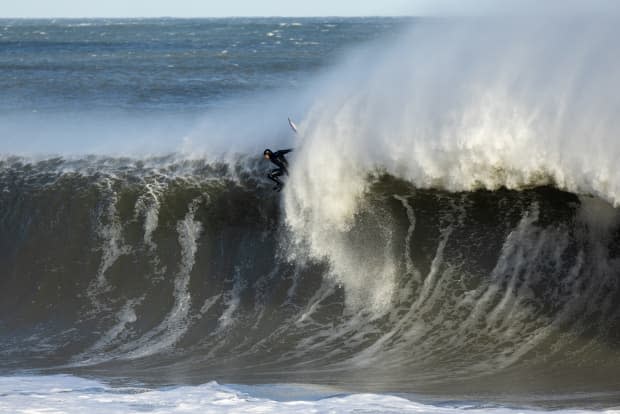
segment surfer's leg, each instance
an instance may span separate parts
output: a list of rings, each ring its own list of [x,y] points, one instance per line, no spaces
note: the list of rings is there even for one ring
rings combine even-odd
[[[283,186],[283,185],[282,181],[278,178],[283,174],[282,169],[278,168],[273,170],[267,175],[269,179],[275,182],[277,186],[273,188],[275,189],[273,190],[280,191]]]

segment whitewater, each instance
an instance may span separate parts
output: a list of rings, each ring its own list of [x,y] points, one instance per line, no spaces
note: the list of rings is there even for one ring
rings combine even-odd
[[[566,412],[614,412],[620,404],[620,213],[620,178],[614,164],[618,157],[620,62],[615,15],[560,15],[427,18],[27,20],[0,20],[0,367],[0,411],[105,412],[537,412],[551,409]],[[266,177],[270,166],[261,156],[264,149],[294,148],[284,191],[275,193]],[[287,115],[298,123],[297,135],[288,128]]]

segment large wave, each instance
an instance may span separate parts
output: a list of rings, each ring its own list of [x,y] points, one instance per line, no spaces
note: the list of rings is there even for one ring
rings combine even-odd
[[[241,113],[212,112],[186,141],[180,155],[155,158],[64,157],[39,160],[5,157],[0,167],[1,351],[8,370],[41,367],[168,381],[311,382],[391,390],[447,392],[536,390],[545,389],[616,391],[620,357],[617,334],[620,318],[618,272],[619,177],[616,171],[619,98],[616,94],[620,61],[613,18],[564,18],[550,19],[492,19],[421,21],[387,47],[375,45],[347,56],[345,62],[314,80],[292,108],[299,115],[300,137],[283,197],[271,192],[258,159],[263,146],[288,145],[283,130],[274,125],[290,101],[281,96]]]
[[[314,382],[362,389],[441,392],[471,390],[513,391],[514,383],[523,389],[562,386],[563,390],[601,391],[618,389],[614,374],[620,365],[618,346],[618,212],[605,201],[544,187],[518,191],[509,190],[458,192],[417,188],[411,183],[387,174],[367,177],[366,187],[348,227],[328,230],[333,240],[300,238],[294,227],[287,225],[288,213],[266,183],[259,165],[244,159],[233,165],[165,158],[148,160],[92,158],[80,161],[52,160],[33,162],[15,159],[5,161],[0,169],[0,211],[2,352],[5,371],[36,368],[137,378],[160,383],[203,382],[207,379],[241,382]]]

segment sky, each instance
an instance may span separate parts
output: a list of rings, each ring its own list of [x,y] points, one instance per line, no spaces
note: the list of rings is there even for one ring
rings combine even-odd
[[[418,0],[251,0],[21,0],[17,1],[1,0],[0,17],[160,17],[164,16],[177,17],[211,17],[244,16],[344,16],[406,15],[410,14],[411,3]]]
[[[436,15],[532,14],[583,13],[607,14],[612,13],[617,15],[620,9],[620,0],[303,0],[99,0],[1,0],[0,17],[132,17],[216,17],[239,16],[287,16],[296,17],[319,16],[392,16],[413,15],[417,16]]]

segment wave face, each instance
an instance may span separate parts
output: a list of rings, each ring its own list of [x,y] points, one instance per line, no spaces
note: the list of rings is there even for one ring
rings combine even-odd
[[[6,159],[0,167],[0,349],[4,373],[36,368],[137,378],[160,383],[201,382],[214,379],[239,382],[311,382],[363,389],[443,393],[474,392],[524,392],[559,389],[563,391],[617,391],[620,354],[619,213],[600,199],[539,187],[521,191],[508,190],[457,192],[415,188],[412,183],[384,174],[367,176],[366,189],[346,230],[331,233],[332,240],[311,240],[288,226],[282,200],[264,182],[260,166],[243,159],[231,164],[183,161],[170,157],[145,160],[96,158],[31,162],[21,159]],[[318,244],[326,247],[322,256],[315,251]]]

